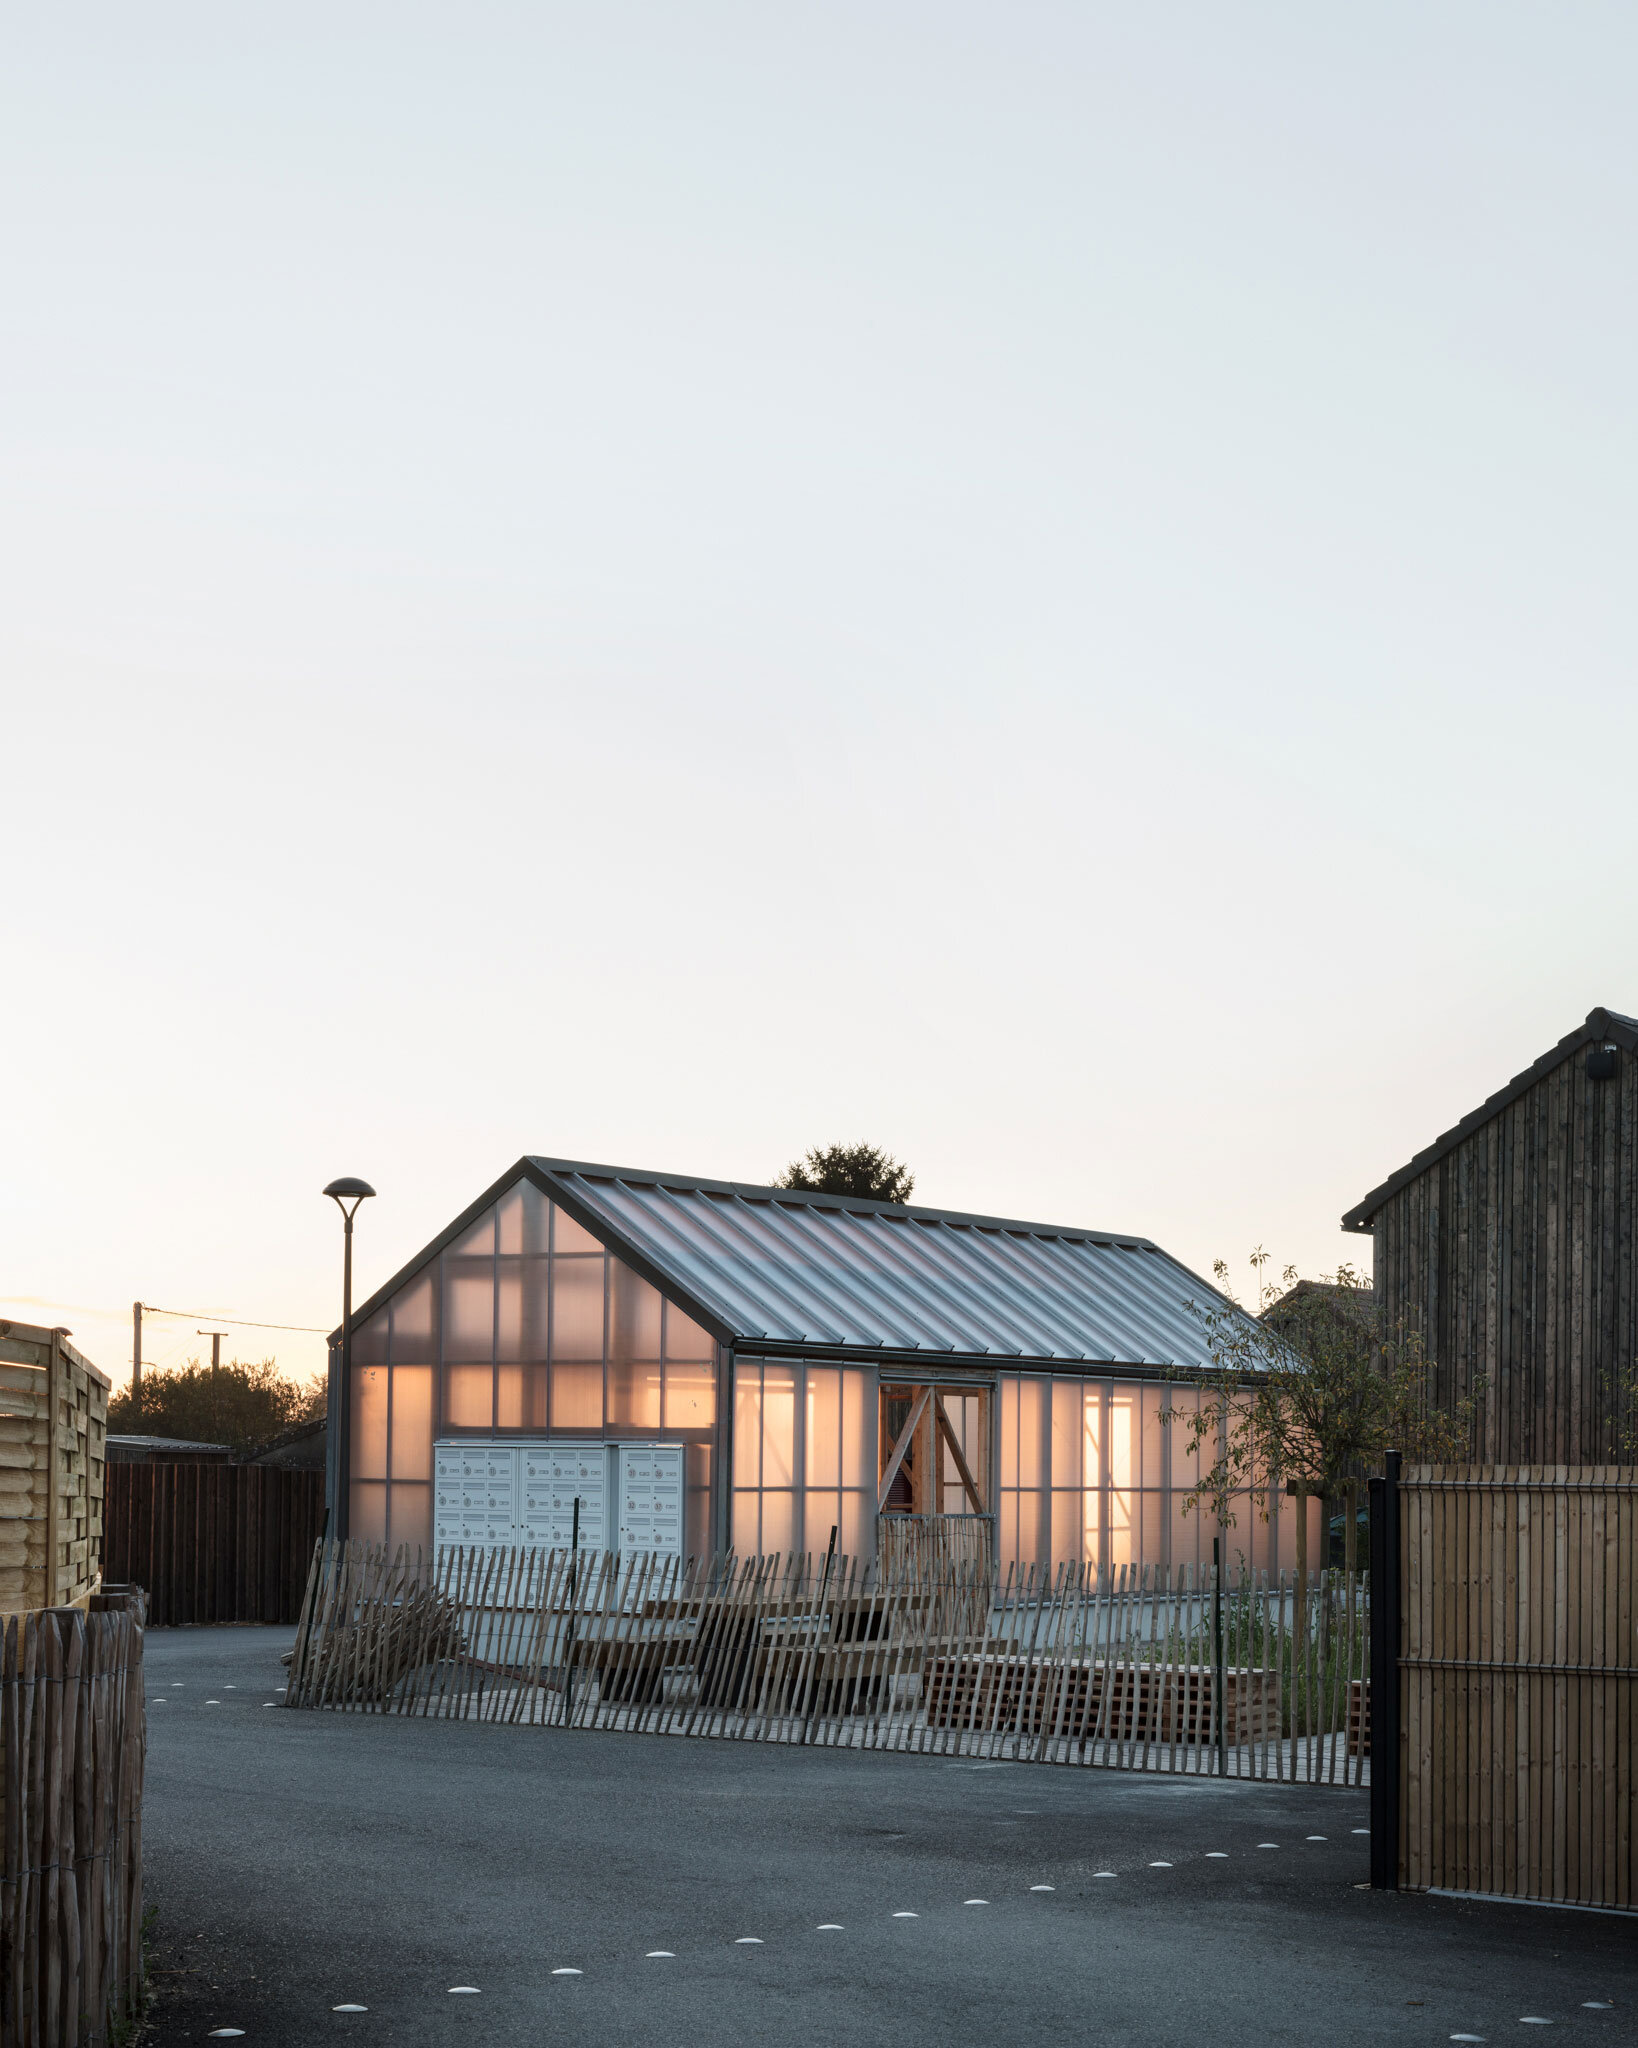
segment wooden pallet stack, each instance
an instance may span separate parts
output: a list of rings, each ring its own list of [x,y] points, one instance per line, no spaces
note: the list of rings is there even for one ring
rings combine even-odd
[[[1201,1744],[1213,1742],[1212,1696],[1214,1675],[1210,1666],[1140,1662],[1122,1664],[1083,1658],[1061,1659],[986,1654],[929,1658],[923,1684],[929,1726],[957,1728],[986,1727],[1036,1734],[1046,1732],[1079,1741],[1100,1740]],[[1277,1729],[1278,1675],[1271,1670],[1231,1669],[1224,1673],[1225,1740],[1237,1745],[1264,1738]]]

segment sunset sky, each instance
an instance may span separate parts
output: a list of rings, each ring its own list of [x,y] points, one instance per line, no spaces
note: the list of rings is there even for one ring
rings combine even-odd
[[[0,686],[3,692],[0,1314],[62,1324],[116,1381],[128,1377],[133,1297],[189,1312],[150,1330],[151,1359],[209,1355],[195,1315],[327,1327],[338,1315],[340,1230],[324,1181],[365,1175],[358,1285],[367,1293],[524,1151],[762,1181],[810,1143],[865,1136],[909,1162],[930,1204],[1147,1233],[1202,1271],[1259,1243],[1312,1273],[1369,1253],[1339,1213],[1600,1003],[1637,1011],[1634,208],[1638,17],[1622,6],[986,6],[120,6],[10,10],[0,84],[6,315],[0,326]],[[320,1337],[242,1329],[226,1351],[313,1370]]]

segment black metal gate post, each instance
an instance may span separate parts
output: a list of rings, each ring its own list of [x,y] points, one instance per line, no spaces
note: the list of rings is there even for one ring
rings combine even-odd
[[[1399,1497],[1400,1453],[1387,1453],[1384,1476],[1369,1478],[1370,1631],[1371,1887],[1378,1889],[1398,1889],[1400,1814],[1400,1730],[1399,1667],[1401,1640],[1401,1574]]]
[[[1226,1776],[1226,1674],[1221,1593],[1221,1538],[1213,1537],[1213,1635],[1212,1728],[1215,1756],[1215,1769],[1218,1776]]]

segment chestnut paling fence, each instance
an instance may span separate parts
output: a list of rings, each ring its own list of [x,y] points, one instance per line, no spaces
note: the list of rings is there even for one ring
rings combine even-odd
[[[990,1573],[972,1562],[900,1573],[840,1557],[673,1557],[517,1549],[440,1549],[434,1554],[349,1542],[317,1545],[290,1665],[287,1706],[444,1717],[1352,1785],[1367,1781],[1369,1620],[1362,1578],[1320,1574],[1300,1597],[1291,1577],[1126,1567],[1101,1575],[1084,1567],[1010,1567]]]
[[[94,2048],[128,2038],[142,1998],[141,1815],[145,1748],[142,1599],[139,1594],[92,1596],[89,1612],[64,1607],[9,1616],[0,1625],[0,2040],[10,2048]]]

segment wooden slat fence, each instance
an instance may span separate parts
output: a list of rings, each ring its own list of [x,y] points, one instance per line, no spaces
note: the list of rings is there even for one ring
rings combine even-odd
[[[1369,1763],[1346,1739],[1351,1699],[1367,1668],[1368,1622],[1363,1581],[1328,1574],[1310,1589],[1307,1636],[1295,1639],[1290,1581],[1129,1568],[1102,1577],[1078,1567],[1010,1569],[994,1578],[969,1567],[894,1576],[847,1559],[728,1557],[704,1561],[519,1549],[442,1549],[434,1557],[354,1543],[317,1550],[292,1659],[287,1706],[322,1708],[1342,1784],[1364,1783]]]
[[[324,1524],[323,1473],[249,1465],[112,1463],[108,1466],[103,1568],[109,1581],[143,1586],[149,1597],[149,1625],[248,1622],[292,1625],[299,1616],[310,1560]]]
[[[1408,1467],[1399,1477],[1401,1563],[1399,1881],[1407,1886],[1638,1910],[1638,1468],[1541,1466]]]
[[[97,1587],[102,1551],[106,1422],[109,1381],[67,1341],[64,1331],[0,1320],[0,1615],[86,1602]]]
[[[11,2048],[93,2048],[125,2038],[142,1998],[141,1813],[145,1736],[140,1597],[94,1599],[90,1613],[62,1608],[8,1618],[0,1644],[0,2037]]]

